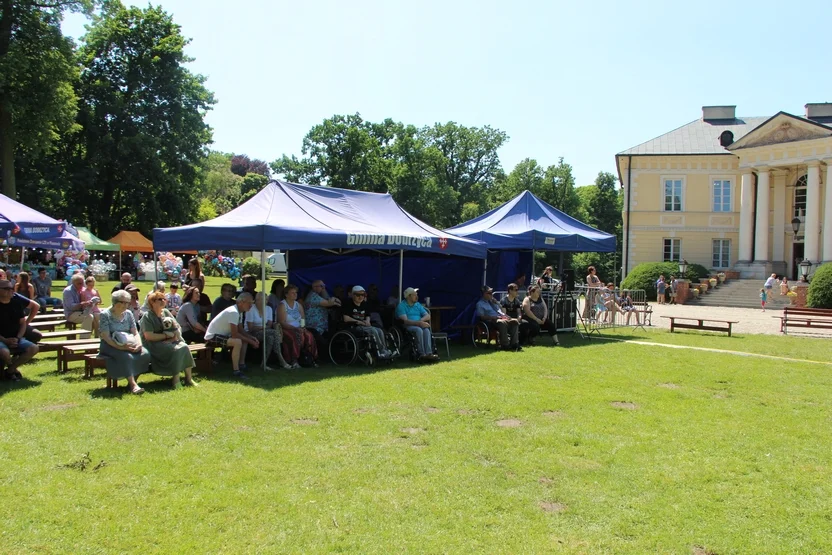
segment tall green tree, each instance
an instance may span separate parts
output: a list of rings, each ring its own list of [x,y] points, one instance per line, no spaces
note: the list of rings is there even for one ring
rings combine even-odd
[[[600,230],[616,236],[616,254],[583,253],[575,256],[574,263],[576,270],[584,273],[587,266],[592,265],[596,266],[600,277],[606,281],[616,281],[620,275],[618,266],[622,259],[622,215],[623,195],[613,174],[606,172],[599,172],[594,184],[578,188],[577,193],[581,203],[584,216],[583,221]]]
[[[71,130],[75,124],[77,100],[73,87],[78,77],[78,70],[74,63],[72,41],[62,35],[60,25],[64,11],[80,11],[90,13],[94,5],[93,0],[0,0],[0,162],[3,193],[14,198],[17,194],[15,159],[25,153],[30,157],[36,157],[51,149],[60,135]]]
[[[211,140],[211,131],[203,118],[214,102],[213,94],[204,87],[204,77],[191,73],[185,65],[192,60],[183,53],[188,41],[170,15],[160,7],[128,8],[116,1],[106,3],[100,15],[95,16],[78,52],[82,72],[78,89],[80,101],[78,120],[82,128],[73,153],[73,198],[84,200],[68,207],[84,213],[78,219],[89,222],[93,229],[104,236],[126,228],[148,233],[155,227],[175,225],[191,221],[197,210],[198,199],[192,192],[198,181],[198,166],[206,155],[205,147]]]

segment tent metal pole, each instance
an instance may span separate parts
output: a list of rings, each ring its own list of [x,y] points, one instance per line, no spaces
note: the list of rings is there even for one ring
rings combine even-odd
[[[529,281],[531,284],[531,280],[535,275],[535,261],[536,263],[535,256],[535,251],[536,250],[532,249],[532,272],[530,277],[529,275]]]
[[[564,256],[563,252],[559,252],[558,269],[558,276],[561,276],[563,273]]]
[[[23,269],[24,259],[25,256],[26,248],[21,246],[20,270],[22,273]]]
[[[153,243],[153,259],[154,267],[153,265],[154,277],[154,285],[155,287],[155,282],[159,281],[158,270],[157,254],[155,246],[155,243]]]
[[[265,250],[261,250],[261,291],[263,299],[263,307],[257,306],[258,311],[262,320],[263,334],[261,346],[262,354],[262,367],[265,372],[267,362],[266,343],[266,337],[267,307],[265,291],[266,291],[266,259]]]
[[[399,301],[404,297],[402,297],[403,289],[402,291],[403,285],[403,249],[400,249],[399,272]]]
[[[484,258],[484,264],[483,271],[482,284],[483,286],[487,285],[486,280],[487,282],[487,256],[485,260]]]

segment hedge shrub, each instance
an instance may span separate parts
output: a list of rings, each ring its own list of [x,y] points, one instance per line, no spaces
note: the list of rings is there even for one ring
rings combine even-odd
[[[259,278],[261,275],[261,265],[260,261],[256,258],[252,257],[248,257],[243,260],[242,267],[242,274],[244,275],[248,274],[253,275]]]
[[[654,263],[644,263],[640,264],[633,269],[624,280],[621,285],[622,289],[634,290],[645,289],[647,300],[656,300],[657,295],[655,285],[660,275],[664,274],[669,286],[670,280],[670,276],[678,274],[678,263],[674,262],[656,262]],[[709,270],[703,266],[698,264],[689,264],[686,273],[685,278],[694,282],[698,282],[700,278],[710,276]]]
[[[827,263],[820,266],[815,272],[811,280],[809,287],[807,301],[807,306],[813,308],[832,308],[832,263]]]

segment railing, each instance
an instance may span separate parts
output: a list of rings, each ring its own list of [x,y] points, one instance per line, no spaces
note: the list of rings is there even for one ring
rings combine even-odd
[[[586,286],[577,286],[575,292],[578,299],[578,325],[583,328],[582,335],[597,333],[604,329],[623,327],[639,327],[644,328],[645,325],[652,325],[652,310],[646,299],[646,292],[642,290],[622,290],[615,288],[590,288]]]

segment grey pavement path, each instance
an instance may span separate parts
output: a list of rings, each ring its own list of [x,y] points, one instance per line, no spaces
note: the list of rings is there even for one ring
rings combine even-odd
[[[669,329],[669,320],[660,316],[672,316],[702,318],[711,318],[721,320],[729,320],[739,322],[733,326],[734,333],[780,335],[780,320],[776,317],[782,314],[782,310],[768,310],[764,312],[760,309],[725,307],[712,307],[689,305],[660,305],[656,303],[650,303],[653,310],[652,322],[654,327]]]

